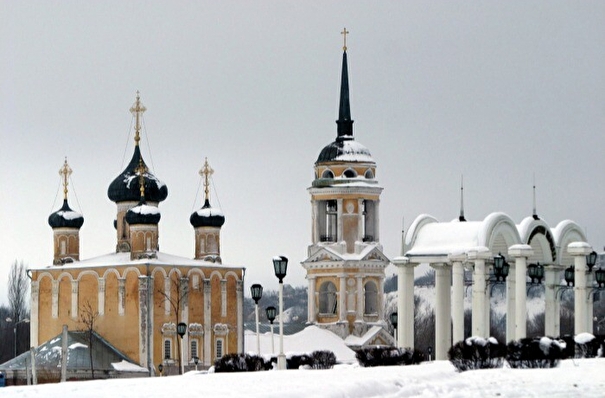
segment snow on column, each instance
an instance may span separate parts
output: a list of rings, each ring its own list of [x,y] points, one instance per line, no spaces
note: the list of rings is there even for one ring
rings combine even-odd
[[[587,274],[586,255],[592,252],[592,248],[587,242],[573,242],[568,245],[567,249],[569,254],[574,257],[574,265],[575,269],[574,280],[574,334],[589,332],[588,328],[587,287]]]
[[[528,245],[518,244],[520,245],[514,245],[509,248],[508,254],[515,258],[515,274],[516,284],[515,295],[516,301],[515,318],[515,339],[518,340],[526,337],[527,323],[527,309],[526,300],[527,294],[526,290],[527,268],[527,260],[533,253],[533,249]]]
[[[414,348],[414,268],[417,264],[409,262],[408,258],[404,257],[397,257],[392,261],[398,268],[398,302],[397,306],[398,316],[397,342],[399,347]]]
[[[479,247],[468,252],[468,260],[474,262],[473,281],[472,308],[472,326],[471,333],[473,336],[488,337],[489,331],[486,324],[486,302],[485,298],[487,289],[486,288],[486,281],[485,260],[491,256],[489,249],[485,247]]]
[[[452,300],[451,307],[453,335],[453,342],[456,343],[464,339],[464,270],[463,263],[466,259],[466,254],[461,254],[459,255],[450,255],[448,260],[452,261]]]
[[[451,336],[451,296],[450,292],[451,280],[451,269],[449,265],[445,264],[431,264],[431,267],[435,269],[436,295],[435,335],[435,360],[447,360],[447,352],[452,345]]]

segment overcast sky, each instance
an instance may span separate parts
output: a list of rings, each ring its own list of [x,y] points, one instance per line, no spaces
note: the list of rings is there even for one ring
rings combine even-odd
[[[458,216],[460,177],[464,174],[466,219],[481,220],[494,211],[503,211],[518,223],[532,212],[532,185],[535,174],[538,213],[551,227],[571,218],[586,230],[590,243],[600,251],[605,244],[605,161],[603,140],[605,124],[605,1],[384,1],[206,1],[134,2],[114,1],[0,1],[0,303],[5,301],[8,270],[15,258],[33,267],[52,264],[52,232],[46,218],[61,205],[59,170],[66,155],[73,170],[69,204],[86,218],[80,234],[82,259],[115,251],[115,204],[107,198],[107,186],[122,171],[133,150],[131,106],[139,89],[145,107],[142,152],[151,170],[168,185],[168,199],[160,205],[160,250],[193,258],[194,234],[188,216],[202,205],[199,170],[206,156],[215,171],[212,204],[221,207],[227,218],[222,231],[222,262],[246,267],[246,295],[251,281],[259,281],[268,289],[277,289],[270,258],[280,253],[291,259],[285,283],[305,284],[302,266],[311,237],[310,198],[307,190],[313,179],[313,166],[321,149],[335,138],[344,26],[349,30],[348,49],[352,115],[356,140],[368,147],[378,165],[377,178],[384,189],[381,199],[381,244],[390,259],[400,254],[402,218],[407,228],[417,216],[426,212],[445,222]]]

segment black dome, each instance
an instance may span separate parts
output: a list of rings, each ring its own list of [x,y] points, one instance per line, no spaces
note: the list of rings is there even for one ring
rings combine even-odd
[[[211,207],[209,202],[210,201],[206,200],[203,207],[190,215],[190,222],[194,228],[201,227],[222,227],[225,221],[225,218],[221,211],[217,209]]]
[[[79,213],[74,211],[70,208],[68,204],[67,199],[64,199],[63,205],[61,209],[51,214],[48,219],[48,222],[51,228],[80,228],[83,224],[84,220],[83,216]]]
[[[139,166],[140,160],[145,165],[140,152],[139,146],[136,146],[133,156],[129,164],[121,174],[113,180],[108,189],[108,196],[110,200],[114,202],[137,201],[140,199],[140,193],[139,180],[137,177],[136,170]],[[150,202],[160,202],[166,199],[168,193],[166,185],[149,172],[144,172],[145,188],[145,198]]]
[[[338,161],[349,162],[370,162],[374,163],[369,150],[366,147],[352,139],[343,139],[339,137],[333,142],[323,148],[318,157],[316,164],[318,163]]]
[[[145,201],[140,201],[138,205],[128,210],[125,216],[127,223],[131,225],[142,224],[158,224],[161,217],[161,215],[158,208],[154,206],[150,206],[145,203]]]

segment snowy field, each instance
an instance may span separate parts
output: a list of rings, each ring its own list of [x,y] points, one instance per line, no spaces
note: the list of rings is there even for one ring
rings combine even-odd
[[[289,397],[385,397],[389,398],[410,397],[564,397],[605,397],[605,359],[564,360],[559,367],[554,369],[501,369],[472,371],[457,373],[448,361],[437,361],[414,366],[363,368],[351,365],[343,365],[331,370],[298,370],[219,374],[191,372],[183,376],[76,382],[35,386],[7,387],[0,390],[1,398],[16,397],[124,397],[133,398],[198,396],[203,397],[273,397],[278,398]]]

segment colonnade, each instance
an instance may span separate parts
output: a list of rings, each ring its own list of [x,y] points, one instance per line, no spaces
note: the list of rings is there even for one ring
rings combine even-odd
[[[464,295],[467,283],[464,279],[464,269],[472,270],[472,316],[471,335],[482,337],[490,337],[490,297],[489,280],[494,254],[486,247],[477,247],[457,254],[441,255],[409,255],[396,258],[392,261],[398,268],[398,317],[397,342],[400,347],[414,348],[414,268],[420,264],[429,264],[435,271],[435,288],[436,292],[435,313],[435,360],[447,360],[447,352],[452,344],[464,339]],[[534,251],[530,245],[516,244],[509,247],[507,252],[510,268],[506,284],[507,315],[506,320],[506,341],[517,340],[527,336],[527,263],[529,258],[534,255]],[[592,332],[592,298],[590,292],[592,280],[587,271],[586,256],[592,252],[592,247],[586,242],[572,242],[567,247],[567,253],[574,258],[575,278],[573,290],[575,297],[575,314],[574,333]],[[549,263],[545,268],[545,336],[560,336],[560,298],[557,293],[560,288],[561,272],[565,266]]]

